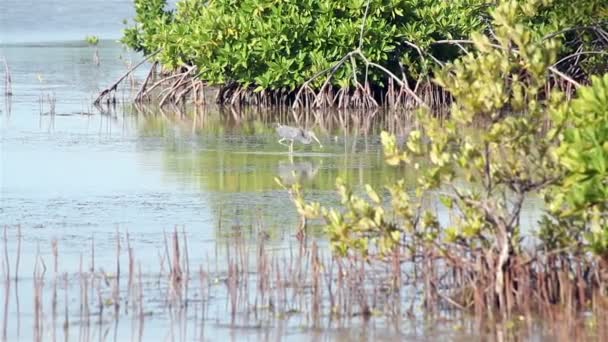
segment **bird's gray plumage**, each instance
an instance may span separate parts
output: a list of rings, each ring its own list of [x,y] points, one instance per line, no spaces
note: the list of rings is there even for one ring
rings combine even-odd
[[[290,147],[290,154],[293,150],[293,142],[297,141],[303,144],[310,144],[314,139],[322,148],[322,145],[316,136],[312,131],[305,130],[301,128],[283,125],[277,123],[276,131],[280,138],[279,143],[285,145],[283,142],[286,140],[290,141],[290,145],[286,145]]]

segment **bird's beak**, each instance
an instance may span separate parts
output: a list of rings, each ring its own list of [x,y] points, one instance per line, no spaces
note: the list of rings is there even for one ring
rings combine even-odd
[[[315,134],[311,132],[311,137],[319,144],[320,148],[323,148],[323,146],[318,139]]]

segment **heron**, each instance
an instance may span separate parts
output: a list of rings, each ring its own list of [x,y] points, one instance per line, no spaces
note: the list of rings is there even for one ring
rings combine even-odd
[[[321,148],[323,148],[323,146],[318,139],[314,133],[314,132],[300,128],[283,125],[277,122],[276,127],[277,134],[281,137],[278,142],[282,145],[289,147],[289,154],[293,153],[293,144],[295,140],[303,144],[309,145],[314,139],[318,143]],[[285,144],[284,141],[288,141],[291,143],[289,145]]]

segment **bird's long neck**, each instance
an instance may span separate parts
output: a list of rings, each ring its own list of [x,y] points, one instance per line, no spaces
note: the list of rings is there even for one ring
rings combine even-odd
[[[302,129],[302,134],[303,140],[302,138],[302,143],[306,144],[310,144],[312,142],[312,138],[310,134],[307,131],[303,130]]]

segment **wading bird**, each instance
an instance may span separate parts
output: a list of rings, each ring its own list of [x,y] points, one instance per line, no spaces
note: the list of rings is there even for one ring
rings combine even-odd
[[[276,128],[277,134],[280,136],[279,143],[286,146],[289,146],[289,154],[293,153],[293,144],[295,140],[303,144],[310,144],[314,139],[322,149],[323,146],[318,139],[315,134],[311,131],[305,130],[301,128],[288,126],[277,123]],[[288,141],[291,143],[289,145],[285,144],[284,141]]]

